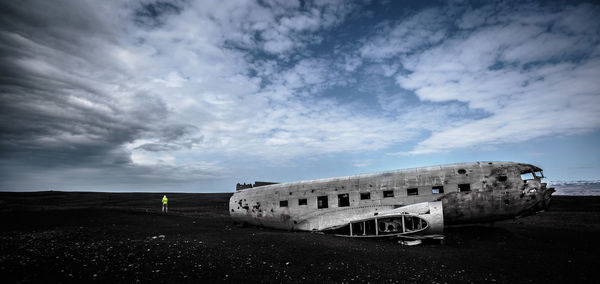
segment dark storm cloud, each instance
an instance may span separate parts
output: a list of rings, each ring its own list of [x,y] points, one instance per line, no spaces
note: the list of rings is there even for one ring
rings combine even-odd
[[[142,22],[150,27],[163,21],[165,17],[180,12],[176,6],[163,3],[124,4],[89,1],[58,1],[0,2],[0,127],[0,190],[41,190],[56,185],[61,189],[79,189],[120,188],[125,190],[136,184],[143,185],[174,184],[190,178],[213,177],[221,168],[212,163],[172,165],[169,159],[155,158],[155,164],[145,162],[145,155],[136,164],[132,157],[132,149],[140,149],[149,153],[160,153],[190,147],[202,141],[201,136],[193,135],[197,128],[189,124],[169,122],[171,113],[165,102],[153,89],[139,85],[147,79],[140,76],[136,64],[138,47],[130,36]],[[134,141],[147,141],[141,143],[131,146]]]
[[[176,145],[159,143],[148,143],[137,147],[134,149],[142,149],[146,151],[154,152],[169,151],[176,150],[180,148]]]
[[[137,149],[141,149],[147,151],[153,152],[172,151],[184,148],[190,149],[194,145],[202,142],[204,138],[200,137],[192,136],[192,133],[196,131],[197,127],[185,124],[169,124],[171,125],[166,125],[157,130],[157,137],[160,137],[160,143],[147,143],[134,148]]]
[[[159,123],[167,117],[168,111],[163,101],[143,92],[125,97],[118,93],[124,88],[116,82],[129,76],[109,55],[118,47],[119,28],[114,21],[114,14],[96,11],[103,8],[108,12],[110,7],[92,7],[85,1],[35,1],[17,2],[3,1],[0,6],[0,63],[3,67],[0,71],[0,132],[2,137],[0,154],[5,164],[23,163],[30,167],[86,165],[90,166],[123,165],[130,163],[129,153],[123,149],[122,145],[154,130]]]
[[[171,124],[173,125],[168,125],[161,129],[161,135],[164,139],[169,140],[174,140],[181,139],[189,135],[189,134],[197,129],[196,127],[192,125],[182,124]]]

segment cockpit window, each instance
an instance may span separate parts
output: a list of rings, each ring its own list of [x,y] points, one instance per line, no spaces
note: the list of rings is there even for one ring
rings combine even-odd
[[[534,175],[537,177],[541,178],[545,178],[542,171],[537,171],[533,173],[535,174]]]
[[[532,180],[536,178],[534,177],[532,172],[525,172],[527,173],[522,173],[521,175],[521,179],[524,180]]]

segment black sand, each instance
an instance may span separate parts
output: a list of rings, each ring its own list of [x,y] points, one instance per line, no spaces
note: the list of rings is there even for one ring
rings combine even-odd
[[[102,282],[169,282],[173,283],[186,282],[396,282],[535,282],[540,283],[595,282],[600,271],[600,197],[555,197],[550,210],[530,217],[496,223],[446,228],[446,244],[427,244],[405,248],[392,239],[351,239],[311,233],[280,231],[262,228],[233,226],[227,211],[229,194],[169,194],[170,211],[168,215],[159,213],[162,194],[138,193],[79,193],[41,192],[37,193],[0,193],[0,272],[3,283],[26,282],[78,282],[95,280]]]

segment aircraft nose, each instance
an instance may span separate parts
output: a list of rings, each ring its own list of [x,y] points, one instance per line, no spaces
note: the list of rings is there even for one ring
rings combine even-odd
[[[546,188],[546,184],[544,182],[543,188],[542,186],[544,204],[544,209],[548,209],[551,201],[551,196],[555,191],[555,189],[553,188]]]
[[[549,208],[551,201],[551,197],[555,190],[554,188],[548,188],[546,187],[547,183],[542,183],[537,191],[538,202],[535,207],[536,211],[546,210]]]

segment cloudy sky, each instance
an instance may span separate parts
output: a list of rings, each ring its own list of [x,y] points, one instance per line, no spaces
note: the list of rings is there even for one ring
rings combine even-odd
[[[43,0],[39,1],[0,1],[0,190],[196,191],[200,192],[233,191],[237,182],[268,181],[293,181],[447,163],[486,160],[503,160],[533,163],[543,168],[550,180],[600,179],[600,3],[570,1],[506,1],[297,1],[121,1]]]

